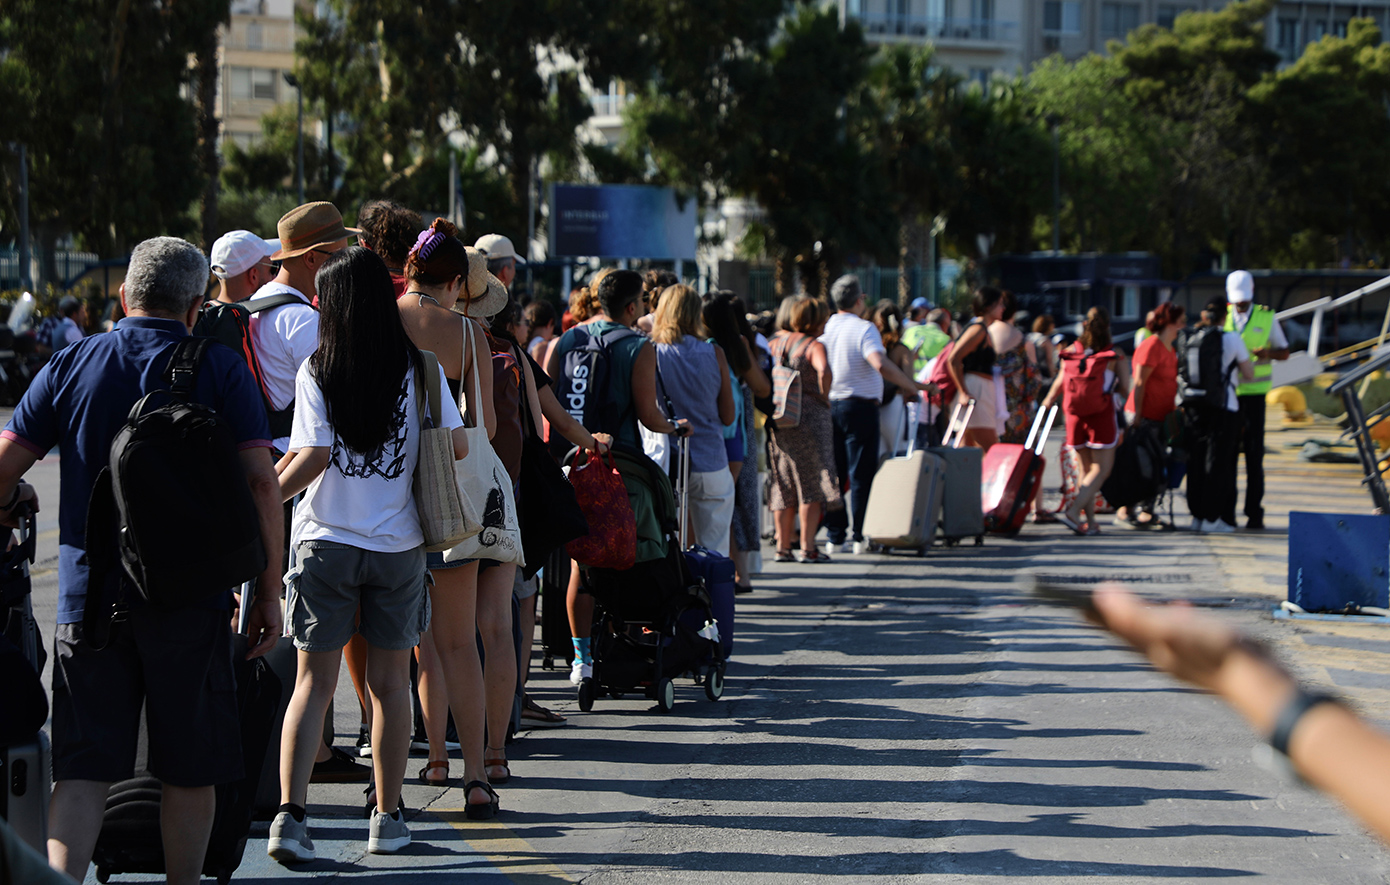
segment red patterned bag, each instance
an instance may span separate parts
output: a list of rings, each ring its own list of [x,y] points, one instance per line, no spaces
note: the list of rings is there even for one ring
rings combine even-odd
[[[589,534],[568,542],[566,549],[570,557],[583,566],[620,570],[631,569],[635,563],[637,540],[636,522],[625,484],[610,454],[606,465],[601,455],[590,452],[587,460],[572,467],[569,478],[577,500],[589,527]]]

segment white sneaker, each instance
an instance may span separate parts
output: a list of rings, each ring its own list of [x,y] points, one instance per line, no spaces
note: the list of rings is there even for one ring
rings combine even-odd
[[[401,813],[398,809],[393,816],[376,810],[372,816],[369,833],[368,853],[380,854],[395,853],[411,843],[411,836]]]
[[[575,658],[572,663],[572,667],[570,675],[570,680],[572,684],[579,685],[584,679],[593,677],[593,669],[592,664],[582,662],[580,658]]]
[[[1233,533],[1236,531],[1235,527],[1219,519],[1210,521],[1205,523],[1202,530],[1206,533]]]
[[[1205,522],[1201,519],[1193,518],[1189,527],[1190,531],[1199,533],[1204,531]]]
[[[855,555],[861,555],[869,551],[868,543],[864,541],[855,541],[852,545],[852,553]]]
[[[307,821],[296,821],[289,812],[279,812],[270,825],[267,849],[268,856],[283,864],[308,862],[316,859],[316,851],[307,831]]]

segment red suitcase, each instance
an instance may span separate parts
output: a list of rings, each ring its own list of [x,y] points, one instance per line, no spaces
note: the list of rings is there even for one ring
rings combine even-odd
[[[986,531],[1012,535],[1020,530],[1041,486],[1045,460],[1042,453],[1058,409],[1054,404],[1046,413],[1038,413],[1024,445],[999,443],[988,449],[983,458],[981,496]]]

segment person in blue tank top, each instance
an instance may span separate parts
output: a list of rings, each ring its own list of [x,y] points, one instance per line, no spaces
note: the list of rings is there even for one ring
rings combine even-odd
[[[671,419],[684,418],[690,422],[690,470],[688,491],[691,538],[683,539],[728,556],[730,551],[730,528],[733,516],[735,487],[724,442],[725,428],[733,424],[737,417],[727,359],[721,346],[708,341],[702,321],[702,298],[687,285],[675,285],[662,291],[654,320],[652,338],[656,346],[658,400]]]

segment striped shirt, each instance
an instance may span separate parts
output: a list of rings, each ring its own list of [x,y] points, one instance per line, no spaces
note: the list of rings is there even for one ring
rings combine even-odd
[[[880,334],[873,324],[848,312],[838,312],[829,319],[819,340],[825,347],[832,376],[832,384],[829,397],[832,401],[853,398],[880,400],[884,391],[882,375],[867,360],[872,353],[885,354]]]

